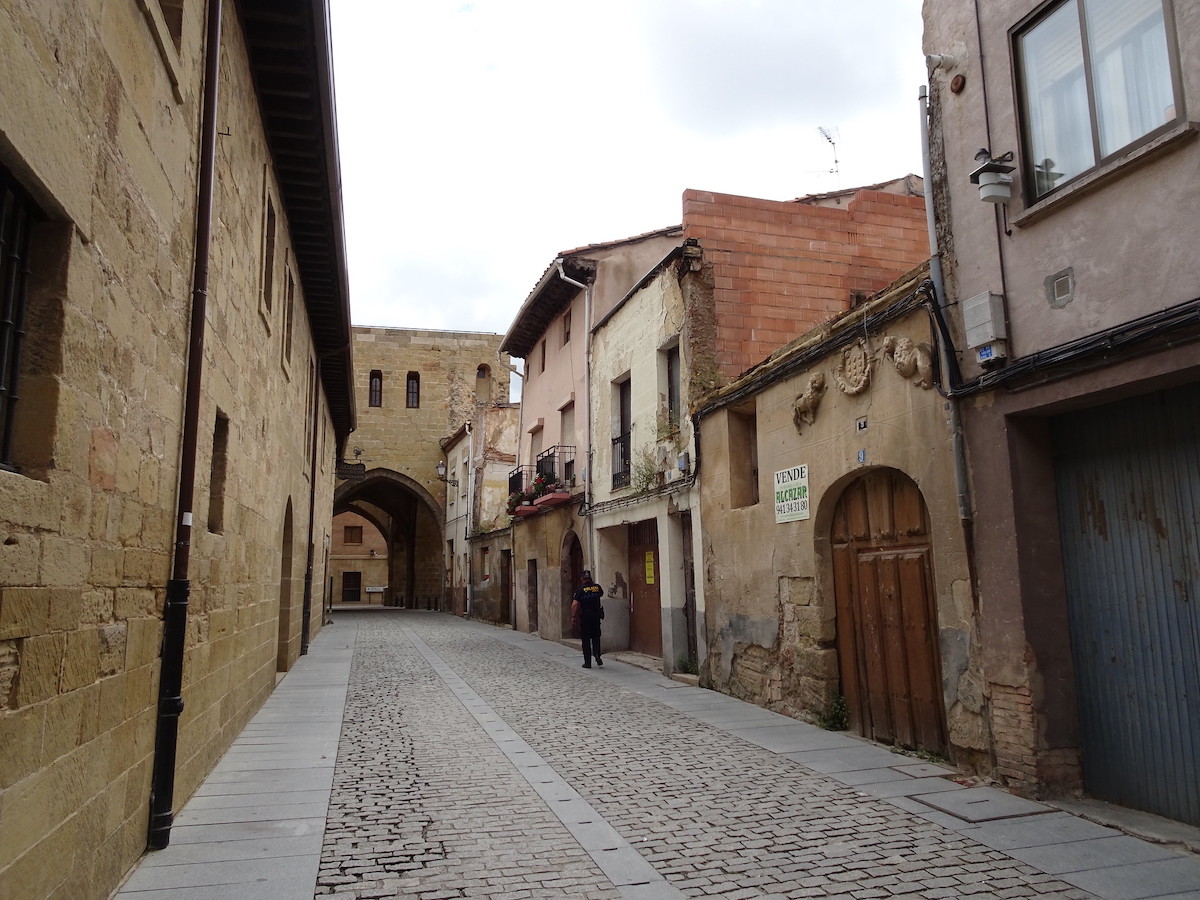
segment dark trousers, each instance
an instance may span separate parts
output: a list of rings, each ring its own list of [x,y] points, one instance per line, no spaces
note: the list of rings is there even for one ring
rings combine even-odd
[[[599,624],[590,627],[587,623],[581,625],[582,639],[582,646],[585,663],[590,664],[593,656],[598,660],[601,658],[601,647],[600,640],[601,632]]]

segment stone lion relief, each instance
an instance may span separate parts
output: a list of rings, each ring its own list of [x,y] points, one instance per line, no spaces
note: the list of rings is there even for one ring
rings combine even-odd
[[[872,361],[870,347],[865,339],[861,339],[843,351],[842,359],[835,370],[834,376],[840,390],[847,395],[857,395],[862,393],[870,386]]]
[[[883,343],[883,355],[892,362],[900,376],[906,379],[915,377],[915,384],[922,389],[933,388],[932,360],[930,347],[924,343],[915,343],[907,337],[886,336]]]
[[[793,421],[798,432],[806,425],[811,426],[815,420],[817,408],[826,389],[826,382],[823,374],[818,372],[811,375],[804,390],[795,400],[793,406]]]

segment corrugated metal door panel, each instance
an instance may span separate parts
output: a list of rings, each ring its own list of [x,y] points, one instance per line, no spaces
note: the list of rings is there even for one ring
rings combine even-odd
[[[1200,546],[1200,384],[1060,417],[1053,425],[1060,522],[1072,649],[1079,699],[1085,786],[1097,797],[1200,826]]]

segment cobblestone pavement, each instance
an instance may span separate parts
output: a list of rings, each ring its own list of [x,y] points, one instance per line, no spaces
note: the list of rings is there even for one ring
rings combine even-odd
[[[615,666],[583,672],[575,659],[527,649],[488,631],[435,613],[361,616],[317,883],[317,898],[627,898],[717,897],[722,898],[1055,898],[1079,900],[1093,896],[1002,852],[692,717],[623,685]]]

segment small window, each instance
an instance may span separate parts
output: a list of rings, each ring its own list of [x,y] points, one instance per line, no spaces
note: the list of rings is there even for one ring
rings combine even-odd
[[[275,273],[275,262],[277,239],[277,220],[274,204],[264,183],[265,209],[263,231],[261,306],[260,310],[269,330],[273,308]]]
[[[490,547],[486,546],[481,548],[480,554],[481,558],[481,570],[482,580],[489,580],[491,575],[491,568]]]
[[[667,350],[665,354],[665,366],[668,427],[673,430],[677,430],[680,426],[681,412],[681,392],[680,359],[679,347],[675,346]]]
[[[32,234],[34,223],[41,218],[40,211],[6,170],[0,166],[0,249],[0,309],[4,314],[0,318],[0,468],[15,469],[14,443],[17,436],[19,400],[28,385],[22,383],[22,356],[27,330],[33,337],[45,323],[29,313],[27,298],[27,281],[31,270]]]
[[[1147,141],[1154,133],[1183,120],[1177,56],[1164,0],[1065,0],[1047,11],[1014,36],[1023,118],[1023,146],[1027,191],[1032,201],[1048,194],[1135,144]]]
[[[210,466],[208,532],[217,534],[223,533],[228,456],[229,419],[218,410],[215,420],[212,445],[212,454]]]
[[[757,449],[757,421],[755,407],[749,406],[738,411],[730,410],[728,414],[728,423],[730,508],[738,508],[756,505],[759,501],[759,481]]]
[[[183,14],[183,0],[157,0],[162,14],[164,22],[176,48],[177,52],[181,45]]]
[[[632,404],[631,381],[627,376],[625,380],[614,385],[614,405],[617,411],[614,422],[618,429],[612,440],[611,468],[612,472],[612,486],[614,490],[630,486],[631,480],[632,449],[631,445],[632,431]]]
[[[542,339],[540,346],[540,372],[544,373],[546,366],[546,341]]]
[[[362,544],[363,540],[363,527],[360,525],[344,525],[343,543],[348,544]]]
[[[294,301],[295,287],[292,274],[289,269],[286,278],[286,285],[284,315],[284,327],[282,345],[282,357],[285,368],[289,367],[292,357],[293,330],[294,314]]]
[[[477,366],[475,395],[477,403],[486,404],[491,403],[492,389],[492,375],[490,367],[485,364]]]
[[[406,385],[406,407],[412,409],[420,408],[420,377],[418,372],[409,372],[407,376]]]
[[[571,338],[572,312],[569,310],[563,315],[563,335],[562,342],[564,345],[570,342]]]
[[[369,377],[369,407],[382,407],[382,374],[381,370],[371,370]]]

